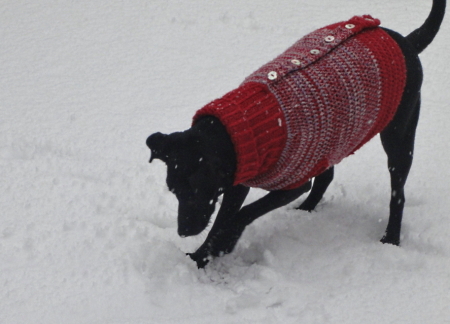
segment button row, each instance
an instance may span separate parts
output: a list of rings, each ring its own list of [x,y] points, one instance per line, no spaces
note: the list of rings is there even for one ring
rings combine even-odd
[[[278,75],[277,72],[273,71],[272,71],[268,73],[268,78],[269,80],[273,80],[277,79]],[[330,35],[324,38],[324,41],[328,43],[333,42],[335,39],[335,37]],[[293,59],[292,58],[291,63],[298,66],[302,63],[297,59]],[[316,49],[312,49],[310,52],[311,54],[316,55],[320,54],[320,50]],[[355,28],[355,25],[353,24],[346,24],[345,27],[347,29],[351,29]]]

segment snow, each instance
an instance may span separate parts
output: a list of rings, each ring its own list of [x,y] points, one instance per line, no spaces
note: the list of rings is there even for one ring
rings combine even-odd
[[[188,323],[429,323],[433,324],[450,323],[450,215],[448,153],[450,109],[448,53],[450,49],[448,18],[431,46],[421,55],[425,73],[422,114],[418,130],[414,163],[406,188],[406,204],[401,248],[378,243],[386,225],[390,195],[386,159],[377,138],[336,167],[336,177],[315,213],[295,211],[291,206],[281,208],[256,221],[245,232],[234,253],[212,261],[205,270],[199,270],[184,253],[194,251],[206,236],[178,238],[176,228],[177,201],[165,186],[165,165],[158,161],[148,164],[149,152],[144,143],[148,135],[156,131],[171,132],[188,128],[194,111],[237,86],[245,76],[280,53],[308,31],[355,15],[368,13],[381,19],[383,25],[406,34],[419,26],[428,15],[432,2],[415,0],[381,1],[357,0],[337,1],[239,1],[200,0],[193,2],[177,0],[91,1],[4,1],[0,13],[0,171],[0,323],[91,323],[95,324]],[[264,192],[254,190],[250,199],[260,197]]]

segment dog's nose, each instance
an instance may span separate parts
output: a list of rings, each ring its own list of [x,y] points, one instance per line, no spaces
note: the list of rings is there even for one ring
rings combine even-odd
[[[191,232],[191,231],[189,227],[185,227],[181,228],[179,226],[178,231],[178,235],[183,238],[187,237],[193,235],[189,233]]]

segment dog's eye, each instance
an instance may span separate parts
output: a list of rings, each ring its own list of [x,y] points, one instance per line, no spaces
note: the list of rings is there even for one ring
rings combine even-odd
[[[177,177],[171,176],[169,177],[168,177],[166,182],[169,190],[170,191],[177,196],[178,199],[185,199],[192,196],[194,191],[188,180],[184,177]]]
[[[190,188],[195,189],[195,193],[200,193],[206,195],[214,194],[217,189],[217,178],[208,167],[203,167],[198,169],[188,178],[189,186]]]

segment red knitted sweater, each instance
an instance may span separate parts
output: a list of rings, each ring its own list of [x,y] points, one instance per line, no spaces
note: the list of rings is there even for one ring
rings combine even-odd
[[[227,129],[235,148],[237,159],[237,167],[234,183],[268,190],[291,189],[298,187],[353,153],[383,129],[392,119],[400,102],[405,85],[406,73],[404,57],[398,45],[383,29],[379,28],[380,21],[369,16],[357,16],[347,21],[334,24],[315,31],[305,36],[282,54],[250,75],[240,87],[200,109],[194,117],[194,124],[201,116],[212,115],[220,119]]]

